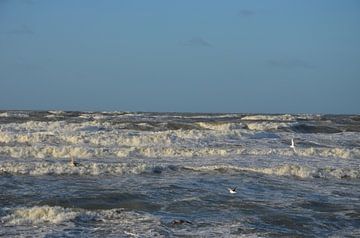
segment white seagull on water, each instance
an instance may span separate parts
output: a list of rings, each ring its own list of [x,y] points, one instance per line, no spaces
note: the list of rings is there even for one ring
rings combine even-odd
[[[295,145],[294,140],[295,139],[291,139],[291,143],[290,148],[292,148],[296,154],[296,152]]]
[[[228,189],[231,194],[235,194],[236,192],[236,187],[232,188],[228,188]]]

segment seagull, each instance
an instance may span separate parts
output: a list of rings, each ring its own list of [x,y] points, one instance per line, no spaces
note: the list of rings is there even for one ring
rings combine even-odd
[[[71,158],[71,163],[70,161],[71,166],[76,167],[80,165],[80,163],[79,163],[73,160],[75,159],[72,157]]]
[[[292,148],[296,154],[296,152],[295,145],[294,140],[295,139],[291,139],[291,143],[290,148]]]
[[[228,189],[231,194],[235,194],[236,192],[236,187],[232,188],[228,188]]]

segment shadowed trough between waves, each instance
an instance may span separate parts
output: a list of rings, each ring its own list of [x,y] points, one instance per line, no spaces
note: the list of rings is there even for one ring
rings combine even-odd
[[[216,237],[359,237],[360,230],[360,115],[277,115],[159,113],[25,111],[0,111],[0,237],[44,236],[49,237],[169,237],[173,236]],[[236,193],[229,193],[228,188],[236,187]],[[79,165],[75,166],[69,162],[73,158]],[[290,148],[292,138],[296,149]]]

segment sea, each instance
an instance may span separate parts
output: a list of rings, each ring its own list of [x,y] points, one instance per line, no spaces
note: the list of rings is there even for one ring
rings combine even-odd
[[[286,114],[250,114],[238,113],[218,114],[194,113],[106,112],[54,111],[17,111],[1,110],[0,115],[0,237],[360,237],[360,115]],[[291,149],[292,139],[295,147]]]

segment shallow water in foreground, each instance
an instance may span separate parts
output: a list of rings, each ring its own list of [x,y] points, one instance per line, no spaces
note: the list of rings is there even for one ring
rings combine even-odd
[[[42,112],[23,112],[5,111],[0,113],[0,237],[170,237],[175,236],[188,237],[360,237],[360,122],[358,116],[206,114],[120,113]],[[72,167],[68,160],[72,157],[81,165]],[[296,151],[289,148],[291,137],[295,139]],[[229,194],[227,187],[237,187],[236,194]]]

